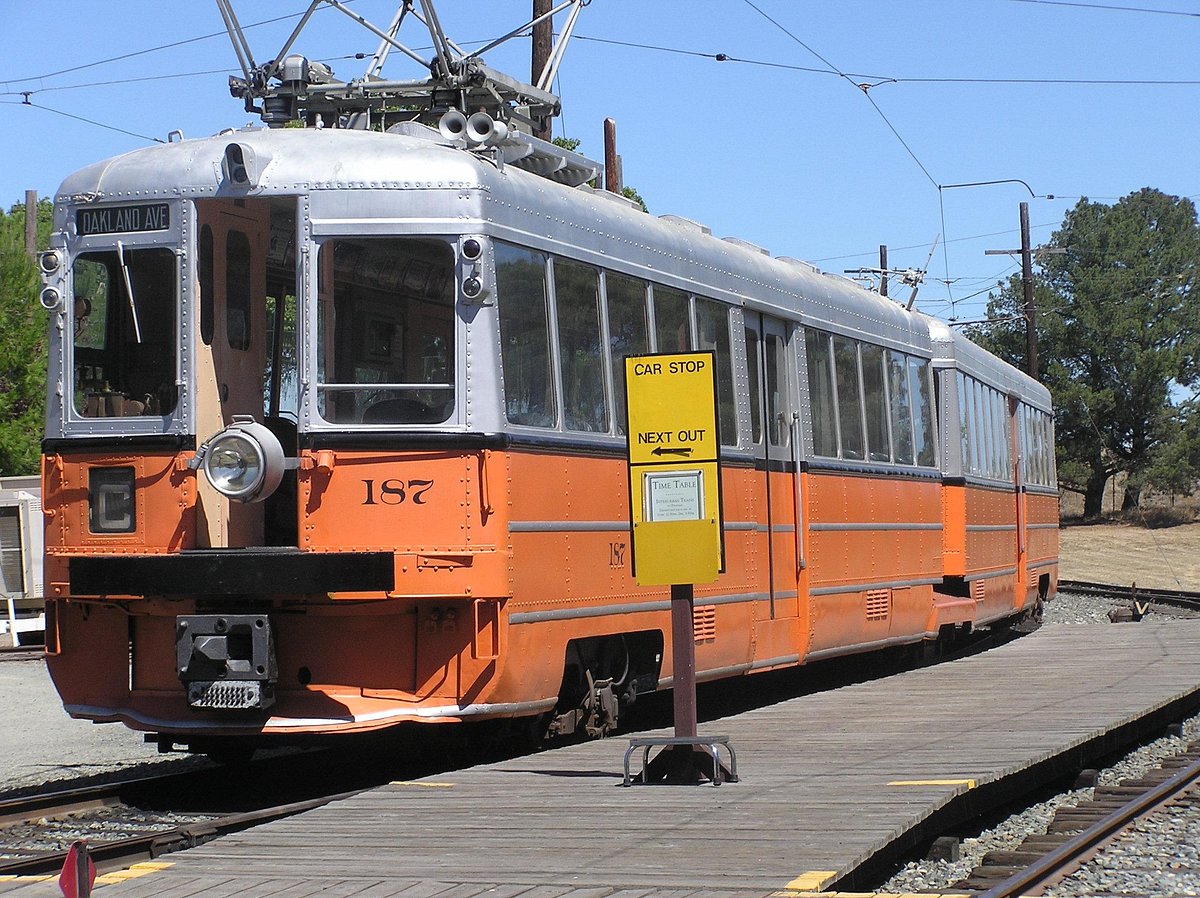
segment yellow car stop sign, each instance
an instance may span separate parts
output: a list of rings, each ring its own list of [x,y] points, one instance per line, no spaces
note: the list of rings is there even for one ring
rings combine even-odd
[[[634,575],[640,585],[667,585],[715,581],[723,567],[723,548],[716,401],[716,362],[714,352],[628,356],[625,367],[626,402]]]

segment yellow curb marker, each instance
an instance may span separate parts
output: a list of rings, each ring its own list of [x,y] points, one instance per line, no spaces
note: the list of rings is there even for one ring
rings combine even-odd
[[[837,871],[807,871],[785,885],[783,894],[788,894],[800,891],[819,891],[835,878]]]
[[[914,787],[929,786],[943,786],[966,785],[969,790],[975,788],[977,783],[975,779],[933,779],[929,780],[912,780],[892,781],[887,783],[888,786],[910,786]]]
[[[159,872],[173,866],[173,862],[140,862],[132,865],[128,868],[98,876],[96,882],[100,884],[113,884],[123,882]]]
[[[392,781],[389,785],[396,786],[407,786],[423,788],[454,788],[455,784],[444,782],[408,781]]]

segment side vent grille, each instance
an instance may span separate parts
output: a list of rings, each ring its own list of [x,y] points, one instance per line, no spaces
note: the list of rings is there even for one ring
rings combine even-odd
[[[890,618],[892,596],[889,588],[879,590],[869,590],[866,594],[866,621],[886,621]]]
[[[1029,572],[1028,583],[1028,588],[1031,590],[1035,590],[1039,588],[1040,584],[1039,574],[1036,569]]]
[[[982,580],[971,581],[971,597],[977,602],[982,602],[986,595],[986,583]]]
[[[695,606],[693,620],[695,643],[713,642],[716,635],[716,608],[713,604],[703,606]]]

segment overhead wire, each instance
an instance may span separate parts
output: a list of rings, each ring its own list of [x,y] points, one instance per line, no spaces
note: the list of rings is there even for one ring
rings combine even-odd
[[[167,142],[160,138],[135,132],[94,120],[30,101],[19,104],[10,104],[28,106],[105,129],[152,142],[161,143]]]
[[[817,74],[833,75],[849,82],[860,89],[872,107],[925,176],[938,190],[943,237],[945,233],[945,210],[941,195],[942,187],[871,96],[869,90],[886,83],[970,83],[1136,85],[1196,85],[1200,81],[1092,79],[969,78],[927,77],[892,77],[842,71],[824,56],[751,0],[742,0],[745,4],[826,66],[822,68],[740,58],[723,53],[709,53],[673,47],[576,35],[575,39],[668,53]],[[43,91],[79,89],[90,86],[105,86],[222,73],[229,69],[181,73],[87,84],[43,87],[25,91],[13,90],[0,93],[25,97],[25,103],[5,105],[27,105],[106,129],[151,141],[162,140],[29,101],[32,95]],[[15,82],[43,80],[60,75],[227,35],[224,30],[54,71]],[[301,12],[261,20],[243,27],[249,29],[298,18]],[[1100,9],[1133,9],[1080,3],[1058,3],[1053,5],[1085,6]],[[948,253],[942,248],[948,294],[950,289]],[[945,244],[978,238],[944,238]],[[1049,0],[1019,0],[1019,2],[1049,2]],[[861,83],[855,79],[871,79],[874,83]]]
[[[227,31],[220,31],[168,43],[161,45],[61,69],[39,75],[10,79],[0,79],[0,83],[9,84],[43,80],[62,75],[158,52],[208,40],[219,37],[227,37]],[[302,12],[263,20],[244,26],[244,30],[301,17]]]
[[[1023,78],[1007,77],[999,78],[944,76],[894,76],[838,70],[741,57],[722,52],[709,52],[584,35],[574,35],[576,40],[713,60],[722,63],[732,63],[816,74],[830,75],[851,80],[856,87],[870,89],[886,84],[1008,84],[1039,86],[1200,86],[1200,79],[1125,79],[1103,78]]]
[[[1113,11],[1188,17],[1200,18],[1200,13],[1175,10],[1170,10],[1102,4],[1079,2],[1079,0],[1010,0],[1010,2],[1019,2],[1042,5],[1080,8],[1101,11]]]

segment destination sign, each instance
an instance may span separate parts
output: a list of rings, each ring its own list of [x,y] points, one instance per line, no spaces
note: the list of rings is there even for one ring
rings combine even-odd
[[[99,234],[148,232],[166,230],[170,228],[170,211],[168,203],[152,203],[126,206],[115,206],[78,209],[76,217],[76,227],[79,237]]]

